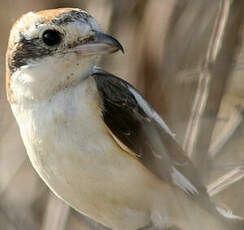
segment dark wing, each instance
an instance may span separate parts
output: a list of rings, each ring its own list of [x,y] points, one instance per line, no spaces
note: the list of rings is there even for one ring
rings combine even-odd
[[[234,217],[235,222],[231,221],[232,216],[227,213],[230,219],[220,215],[215,206],[210,200],[205,187],[201,181],[193,164],[176,141],[174,135],[170,130],[162,119],[140,94],[135,88],[125,81],[113,75],[99,69],[95,69],[92,76],[95,80],[103,105],[103,117],[104,121],[114,135],[126,146],[135,153],[141,163],[161,179],[169,184],[173,187],[184,192],[188,198],[196,200],[201,207],[206,210],[225,223],[231,229],[243,229],[243,225],[242,221],[238,222]]]
[[[143,98],[137,90],[127,82],[97,68],[92,75],[96,82],[97,86],[103,105],[103,119],[112,132],[123,144],[136,153],[138,160],[160,178],[170,184],[179,188],[192,197],[196,197],[201,194],[207,195],[206,190],[197,174],[197,172],[193,165],[176,141],[173,134],[161,118]]]
[[[95,69],[92,76],[95,80],[99,94],[102,100],[103,108],[102,107],[104,121],[115,137],[127,147],[134,152],[140,162],[162,180],[168,183],[172,188],[176,188],[175,192],[182,191],[190,199],[194,199],[198,205],[222,220],[225,219],[217,210],[215,206],[210,200],[205,187],[201,181],[193,164],[176,141],[173,134],[159,115],[152,108],[134,87],[125,81],[99,69]]]

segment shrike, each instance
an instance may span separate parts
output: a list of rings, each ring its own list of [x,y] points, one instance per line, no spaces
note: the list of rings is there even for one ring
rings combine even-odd
[[[209,198],[205,188],[201,182],[193,165],[176,142],[173,134],[165,123],[135,88],[128,83],[94,66],[98,57],[104,54],[109,54],[123,49],[119,42],[113,37],[102,32],[94,18],[80,9],[66,8],[27,13],[18,20],[11,30],[6,58],[6,69],[7,95],[14,115],[18,123],[23,141],[30,159],[35,169],[48,186],[53,192],[76,210],[113,229],[120,230],[155,229],[166,229],[174,227],[186,230],[206,230],[232,229],[234,223],[222,215],[223,211],[216,208]]]

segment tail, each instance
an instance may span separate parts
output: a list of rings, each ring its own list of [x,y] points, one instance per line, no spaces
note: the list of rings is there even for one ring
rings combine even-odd
[[[244,219],[241,217],[233,214],[231,210],[222,205],[218,207],[208,199],[203,199],[200,203],[193,199],[190,199],[185,196],[178,196],[178,208],[178,219],[176,218],[173,224],[183,230],[244,230]],[[205,208],[203,205],[203,201],[207,202],[205,203]]]

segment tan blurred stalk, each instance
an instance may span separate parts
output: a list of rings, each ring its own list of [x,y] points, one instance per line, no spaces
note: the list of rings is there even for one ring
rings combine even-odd
[[[59,199],[52,194],[52,195],[49,196],[48,203],[46,208],[42,230],[48,230],[53,229],[53,230],[57,229],[61,230],[65,230],[69,212],[69,206]]]

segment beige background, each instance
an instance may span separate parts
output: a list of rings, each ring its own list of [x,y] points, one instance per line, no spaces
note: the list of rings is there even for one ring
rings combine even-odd
[[[223,175],[230,175],[231,170],[236,169],[227,184],[231,184],[227,189],[212,197],[219,203],[225,203],[234,210],[235,214],[244,216],[244,201],[242,171],[244,156],[243,138],[244,134],[244,128],[242,112],[244,93],[244,70],[243,37],[243,21],[244,9],[243,0],[235,0],[232,6],[229,0],[130,0],[72,0],[68,1],[54,0],[2,0],[0,10],[0,108],[0,229],[8,230],[51,229],[102,229],[102,227],[70,209],[61,201],[51,194],[32,168],[25,152],[16,123],[10,110],[5,93],[5,62],[4,58],[10,28],[16,19],[25,12],[43,9],[62,7],[78,7],[86,10],[95,17],[103,29],[117,38],[123,45],[125,49],[125,54],[118,53],[112,56],[104,58],[100,64],[105,69],[127,80],[137,87],[164,118],[171,128],[176,133],[178,142],[185,148],[197,167],[207,185]],[[239,180],[231,185],[235,178]]]

